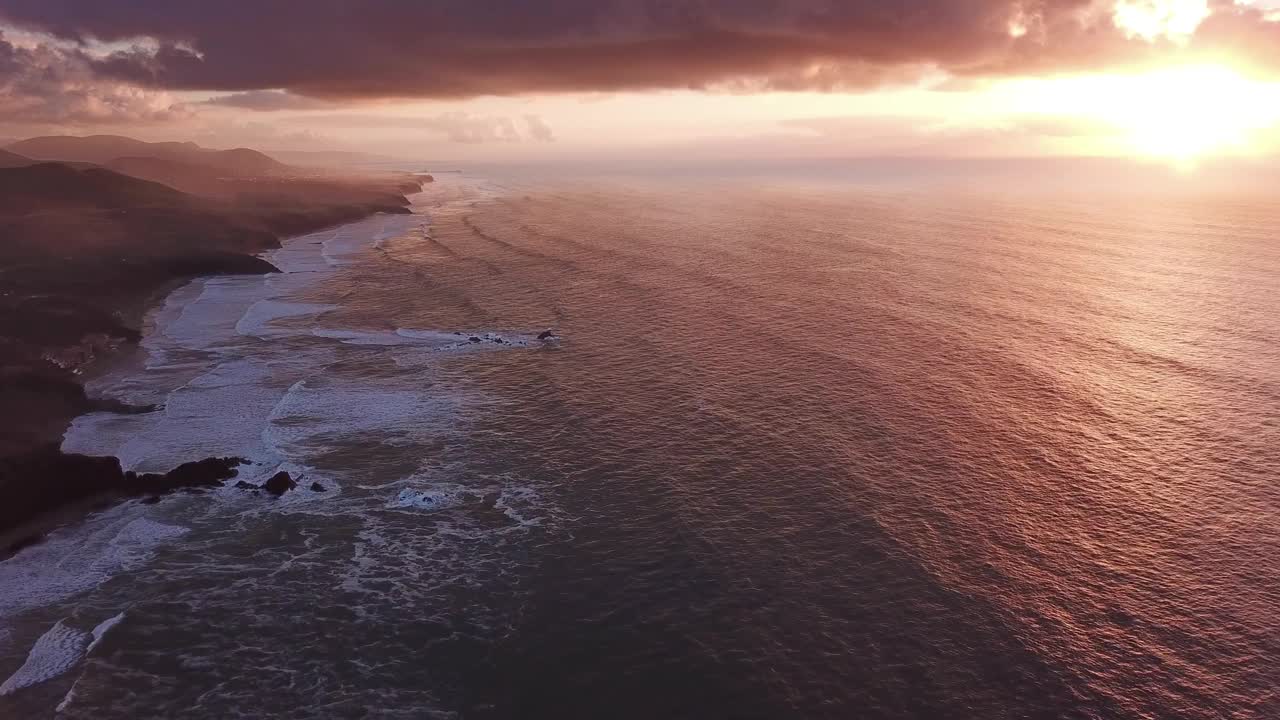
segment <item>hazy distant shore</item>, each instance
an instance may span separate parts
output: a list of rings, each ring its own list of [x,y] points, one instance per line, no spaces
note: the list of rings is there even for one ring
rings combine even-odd
[[[0,161],[0,289],[0,430],[0,555],[31,541],[75,512],[123,496],[136,496],[222,481],[235,474],[230,461],[210,472],[145,478],[124,472],[116,458],[90,458],[61,452],[61,437],[75,417],[91,411],[150,412],[158,408],[128,407],[86,395],[83,382],[141,340],[145,314],[176,288],[197,277],[277,272],[259,253],[279,247],[281,239],[383,213],[409,213],[407,195],[431,178],[405,174],[349,177],[297,170],[250,150],[207,151],[188,144],[148,144],[121,138],[43,138],[14,144]],[[35,160],[12,152],[35,149],[41,156]]]

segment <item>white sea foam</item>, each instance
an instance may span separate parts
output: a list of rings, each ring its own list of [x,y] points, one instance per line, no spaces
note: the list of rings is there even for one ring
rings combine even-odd
[[[435,331],[409,330],[400,330],[400,334],[406,337],[419,338],[439,351],[478,351],[508,349],[527,347],[534,341],[534,336],[483,331],[446,333]]]
[[[223,513],[229,505],[237,516],[249,517],[272,513],[301,513],[336,516],[350,514],[351,508],[344,504],[331,502],[343,496],[343,484],[337,478],[304,464],[286,461],[278,464],[243,466],[236,479],[258,487],[278,472],[288,472],[297,486],[278,497],[271,497],[239,487],[234,483],[228,483],[212,492],[211,496],[219,501]],[[312,490],[314,483],[319,483],[323,490]]]
[[[335,267],[350,263],[363,241],[364,237],[356,237],[353,241],[353,235],[348,228],[340,228],[322,243],[322,256],[329,265]]]
[[[269,423],[263,431],[264,442],[280,455],[296,461],[331,449],[335,444],[357,438],[376,438],[379,444],[402,445],[444,435],[451,429],[460,401],[456,396],[416,388],[380,387],[369,384],[354,386],[329,383],[322,379],[308,379],[294,384],[272,411]]]
[[[169,394],[162,411],[136,415],[93,413],[77,418],[64,437],[63,448],[69,452],[117,456],[127,470],[165,472],[184,462],[210,456],[236,455],[263,462],[271,462],[272,456],[262,442],[261,432],[283,392],[271,385],[271,367],[263,361],[244,359],[222,363]]]
[[[85,657],[91,654],[102,640],[106,633],[122,621],[124,617],[123,611],[97,624],[91,634],[91,640],[84,653]],[[59,713],[64,712],[75,699],[75,692],[81,679],[83,678],[83,673],[70,687],[62,700],[54,710]]]
[[[406,338],[410,338],[436,348],[445,349],[473,348],[478,347],[489,349],[494,347],[501,348],[525,347],[535,340],[535,336],[525,334],[489,331],[447,331],[408,329],[402,328],[397,330],[397,334]],[[480,343],[475,343],[470,339],[479,337]]]
[[[107,633],[124,619],[124,610],[114,616],[108,618],[100,623],[91,632],[92,639],[86,650],[86,655],[93,651]]]
[[[375,236],[373,246],[379,250],[383,249],[388,241],[408,232],[410,237],[421,238],[425,236],[431,223],[430,219],[422,216],[416,216],[415,219],[420,220],[416,226],[403,228],[401,233],[389,232],[380,232]]]
[[[235,327],[237,334],[257,337],[264,339],[289,336],[299,334],[296,330],[272,327],[272,323],[278,320],[319,315],[338,308],[334,305],[286,302],[277,300],[267,299],[257,301],[245,311]]]
[[[271,251],[265,258],[285,275],[270,278],[271,284],[276,285],[283,279],[291,275],[295,276],[318,272],[327,272],[330,268],[321,251],[324,241],[333,236],[337,231],[331,229],[304,236],[293,238],[285,242],[281,248]],[[291,283],[305,280],[290,279]]]
[[[344,344],[353,345],[378,346],[395,346],[413,344],[412,340],[402,337],[390,331],[317,328],[311,331],[314,336],[336,340]]]
[[[510,519],[523,527],[528,527],[542,524],[544,520],[551,513],[540,494],[533,486],[511,483],[504,485],[494,506]]]
[[[180,348],[198,350],[216,350],[226,345],[229,339],[237,338],[236,327],[248,308],[268,294],[267,276],[224,276],[203,280],[203,290],[198,297],[184,305],[181,313],[170,321],[156,327],[166,339]]]
[[[342,266],[351,264],[374,242],[385,240],[408,231],[420,218],[413,215],[379,215],[359,222],[343,226],[323,241],[322,252],[324,259],[332,266]]]
[[[437,511],[457,507],[465,502],[473,493],[458,485],[441,485],[429,488],[406,488],[401,490],[396,497],[388,501],[387,507],[394,509],[413,509],[431,511]]]
[[[436,330],[420,330],[403,328],[399,328],[395,331],[395,335],[405,338],[434,344],[445,345],[458,342],[461,337],[469,334],[458,331],[451,332]]]
[[[385,226],[387,218],[378,218],[289,240],[266,257],[285,273],[262,276],[217,277],[195,281],[173,293],[153,317],[155,330],[142,342],[150,359],[145,373],[103,378],[91,389],[98,394],[133,404],[163,405],[162,411],[139,415],[96,413],[76,418],[62,442],[67,451],[119,456],[126,469],[161,472],[196,457],[235,454],[265,464],[280,461],[262,445],[261,432],[274,406],[293,379],[310,374],[329,360],[309,350],[267,358],[250,352],[246,337],[270,340],[295,335],[300,331],[276,326],[277,321],[321,315],[335,306],[287,301],[289,294],[319,280],[331,271],[318,243],[340,242],[352,252],[370,244],[370,233]]]
[[[189,532],[187,528],[155,521],[147,517],[138,517],[129,521],[112,539],[112,546],[126,554],[125,561],[142,552],[148,552],[158,544],[179,537]]]
[[[0,696],[11,694],[20,690],[55,678],[69,671],[83,658],[93,651],[109,631],[123,620],[123,611],[97,624],[89,634],[67,624],[65,619],[58,622],[35,642],[24,664],[0,686]],[[54,711],[63,712],[74,699],[78,678]]]
[[[39,638],[32,647],[24,664],[0,686],[0,696],[8,695],[27,687],[55,678],[73,668],[83,655],[90,638],[89,634],[66,625],[64,621],[59,621]]]
[[[52,534],[42,542],[27,548],[0,563],[0,619],[7,619],[32,608],[42,607],[92,589],[119,572],[139,565],[149,559],[156,548],[188,532],[187,528],[155,521],[145,516],[146,509],[136,504],[125,504],[93,515],[77,526],[64,528]]]

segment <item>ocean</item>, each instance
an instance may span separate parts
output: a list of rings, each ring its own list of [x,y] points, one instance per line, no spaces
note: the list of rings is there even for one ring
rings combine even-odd
[[[301,482],[280,500],[234,487],[107,509],[0,564],[0,716],[82,718],[1280,718],[1280,205],[1236,195],[936,191],[821,178],[442,176],[415,200],[414,216],[382,216],[293,239],[267,256],[283,274],[201,279],[178,290],[150,315],[142,350],[90,385],[95,393],[164,408],[148,415],[91,414],[78,419],[63,441],[65,450],[119,456],[128,469],[159,470],[211,454],[247,457],[241,478],[254,484],[283,468]]]

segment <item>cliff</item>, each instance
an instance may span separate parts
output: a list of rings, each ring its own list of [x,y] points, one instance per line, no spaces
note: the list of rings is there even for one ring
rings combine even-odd
[[[408,213],[405,192],[421,189],[417,182],[400,175],[349,179],[280,176],[273,160],[268,175],[226,177],[205,162],[209,152],[184,144],[163,144],[161,151],[172,157],[108,162],[139,175],[83,164],[98,155],[81,152],[73,164],[41,162],[0,169],[0,509],[0,535],[43,514],[94,496],[163,492],[183,485],[152,479],[143,484],[121,472],[115,459],[64,457],[56,447],[73,417],[104,406],[86,395],[79,382],[80,373],[99,358],[139,339],[142,311],[176,284],[197,276],[275,272],[257,253],[278,246],[280,236],[303,233],[381,212]],[[84,145],[100,153],[136,146],[111,137]],[[48,155],[58,144],[45,138],[15,144]],[[236,154],[237,162],[248,168],[258,161]]]

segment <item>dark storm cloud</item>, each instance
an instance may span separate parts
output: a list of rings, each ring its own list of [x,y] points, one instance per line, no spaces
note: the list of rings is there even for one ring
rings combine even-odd
[[[543,91],[599,91],[720,85],[782,89],[864,87],[913,76],[912,70],[936,67],[957,75],[1010,74],[1133,62],[1173,47],[1166,41],[1153,44],[1127,38],[1111,24],[1111,3],[1099,0],[490,0],[261,0],[251,3],[198,0],[2,0],[0,19],[69,40],[129,43],[147,37],[155,42],[94,59],[95,71],[117,80],[161,88],[242,91],[280,89],[309,97],[451,97]],[[1219,2],[1205,49],[1238,42],[1248,51],[1275,56],[1276,26],[1255,13]],[[244,100],[284,101],[278,96],[248,95]]]

